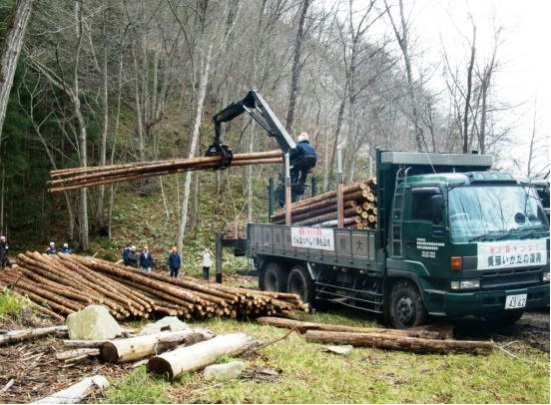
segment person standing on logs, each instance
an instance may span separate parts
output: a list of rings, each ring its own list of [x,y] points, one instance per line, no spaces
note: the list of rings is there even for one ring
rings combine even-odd
[[[138,265],[139,257],[136,251],[136,247],[135,246],[131,246],[130,250],[128,253],[127,260],[128,264],[127,265],[131,267],[138,268]]]
[[[5,236],[0,236],[0,268],[3,269],[7,267],[10,267],[10,263],[8,257],[8,253],[9,247],[7,243],[7,240]]]
[[[170,277],[178,278],[179,270],[181,266],[181,258],[179,253],[178,252],[177,247],[172,247],[171,253],[169,254],[168,261],[168,266],[170,270]]]
[[[150,253],[147,245],[145,245],[141,254],[140,255],[139,260],[140,266],[145,272],[150,273],[152,270],[153,263],[153,259],[151,253]]]
[[[57,253],[56,249],[55,248],[55,244],[53,241],[49,243],[49,246],[46,252],[49,255],[53,255]]]
[[[203,279],[208,281],[209,279],[209,274],[210,268],[212,265],[212,253],[208,247],[205,247],[202,253],[201,254],[202,261]]]
[[[305,185],[308,173],[315,167],[317,160],[317,156],[315,151],[309,141],[309,135],[305,132],[301,132],[297,138],[298,142],[295,149],[291,150],[290,163],[291,168],[290,171],[292,191],[292,200],[293,202],[297,201],[298,197],[303,195],[305,190]]]

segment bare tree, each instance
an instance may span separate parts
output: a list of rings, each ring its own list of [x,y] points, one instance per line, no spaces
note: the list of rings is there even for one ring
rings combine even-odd
[[[14,5],[10,16],[8,20],[9,22],[7,31],[3,40],[2,48],[2,52],[0,56],[0,148],[2,139],[1,135],[9,97],[11,90],[18,59],[23,45],[23,40],[32,9],[33,0],[17,0]]]

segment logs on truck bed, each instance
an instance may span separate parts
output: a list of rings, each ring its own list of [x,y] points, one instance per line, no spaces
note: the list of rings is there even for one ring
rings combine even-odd
[[[220,335],[212,339],[192,345],[188,347],[179,348],[154,357],[148,362],[148,369],[154,373],[164,376],[171,380],[186,372],[198,370],[214,363],[223,356],[236,356],[243,353],[253,345],[253,341],[246,335],[242,333]]]
[[[55,170],[49,172],[54,180],[48,181],[50,192],[57,192],[134,180],[185,172],[194,170],[215,169],[221,167],[223,157],[217,156],[178,159],[162,161],[143,162],[115,165]],[[231,162],[231,166],[266,164],[282,163],[283,155],[281,151],[270,151],[257,153],[235,154]]]
[[[15,293],[26,296],[38,306],[44,306],[45,312],[52,312],[62,319],[69,314],[85,307],[89,304],[103,304],[115,318],[122,319],[130,316],[146,318],[153,314],[179,316],[183,318],[200,320],[216,316],[238,318],[278,315],[288,315],[295,310],[302,310],[306,308],[297,296],[292,294],[276,295],[271,293],[212,284],[188,277],[173,278],[155,273],[146,273],[140,270],[98,259],[73,255],[46,255],[28,252],[17,256],[19,266],[0,272],[0,287],[8,287]]]
[[[343,214],[345,227],[362,228],[375,228],[377,215],[376,200],[376,184],[375,179],[368,179],[370,180],[357,182],[345,187],[343,194]],[[335,191],[330,191],[292,204],[291,208],[292,224],[306,226],[322,226],[333,227],[338,225],[337,200],[337,196]],[[276,224],[285,224],[285,209],[279,209],[271,216],[270,221]]]
[[[409,351],[419,353],[438,353],[442,354],[453,353],[462,353],[488,355],[492,352],[494,345],[492,342],[479,341],[470,341],[448,340],[416,338],[414,337],[394,336],[383,333],[366,333],[340,332],[316,330],[308,330],[305,335],[306,339],[311,342],[360,346],[375,347],[383,349]]]

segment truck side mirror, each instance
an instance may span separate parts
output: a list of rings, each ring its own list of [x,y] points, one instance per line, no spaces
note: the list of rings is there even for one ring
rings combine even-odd
[[[435,194],[431,196],[430,205],[431,219],[434,224],[438,225],[442,224],[443,217],[442,213],[444,204],[443,197],[441,194]]]

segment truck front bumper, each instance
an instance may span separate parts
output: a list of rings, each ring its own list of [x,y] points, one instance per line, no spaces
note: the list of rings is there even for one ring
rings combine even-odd
[[[531,309],[549,305],[550,301],[550,286],[547,284],[533,287],[506,290],[492,291],[457,292],[446,292],[444,296],[444,300],[443,304],[446,315],[451,316],[482,315],[504,311],[506,297],[512,295],[527,294],[527,300],[525,309]]]

